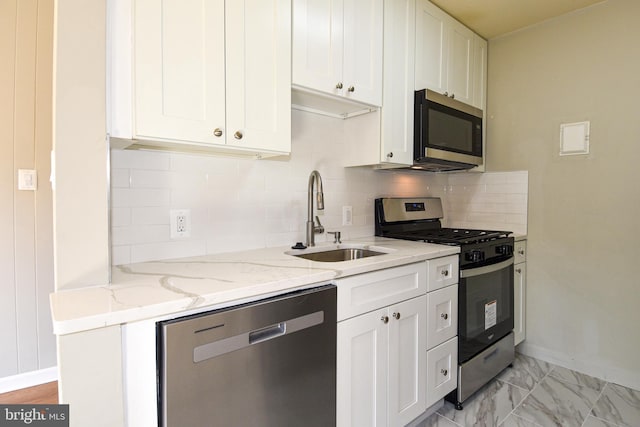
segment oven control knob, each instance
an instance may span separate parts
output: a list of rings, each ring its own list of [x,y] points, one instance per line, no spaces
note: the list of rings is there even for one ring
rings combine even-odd
[[[513,246],[511,245],[500,245],[495,247],[496,253],[500,255],[504,255],[508,256],[513,254]]]
[[[471,250],[473,251],[466,252],[465,255],[465,259],[466,261],[475,262],[479,262],[484,260],[485,259],[485,255],[483,251],[479,250]]]

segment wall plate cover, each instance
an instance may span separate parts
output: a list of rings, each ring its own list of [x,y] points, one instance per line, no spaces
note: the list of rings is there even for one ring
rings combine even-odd
[[[35,191],[37,188],[37,171],[30,169],[18,169],[18,190],[26,190]]]
[[[589,142],[590,124],[589,120],[584,122],[561,124],[560,129],[560,156],[572,155],[589,154]]]

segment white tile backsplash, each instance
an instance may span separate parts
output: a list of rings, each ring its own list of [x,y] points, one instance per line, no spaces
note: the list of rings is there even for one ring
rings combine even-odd
[[[456,173],[448,175],[446,194],[443,198],[443,203],[445,207],[445,225],[452,227],[508,230],[520,234],[527,234],[528,186],[528,171],[518,171],[516,172]]]
[[[377,197],[393,197],[434,196],[443,198],[447,221],[459,226],[487,222],[507,222],[496,228],[504,229],[508,225],[517,225],[526,231],[527,172],[435,174],[411,171],[377,171],[367,168],[343,168],[342,161],[343,144],[358,144],[343,135],[343,121],[299,111],[292,111],[292,154],[289,160],[257,160],[241,158],[138,150],[113,150],[111,163],[112,209],[112,264],[117,265],[127,263],[294,244],[305,239],[305,223],[307,215],[307,190],[309,173],[316,168],[321,173],[325,197],[325,211],[316,212],[327,231],[339,230],[345,240],[374,234],[373,200]],[[191,238],[170,240],[169,209],[191,209]],[[353,207],[353,226],[342,226],[342,208],[345,204]],[[332,235],[316,235],[316,241],[331,241]]]

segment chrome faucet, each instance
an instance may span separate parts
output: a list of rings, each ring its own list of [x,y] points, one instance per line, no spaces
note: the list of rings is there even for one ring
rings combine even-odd
[[[315,218],[318,224],[317,227],[314,222],[313,207],[313,198],[312,196],[314,180],[316,184],[316,202],[318,210],[324,210],[324,201],[322,181],[321,177],[318,171],[315,170],[310,173],[308,187],[308,217],[306,223],[306,246],[315,246],[315,233],[324,233],[324,228],[320,222],[319,218],[316,216]]]

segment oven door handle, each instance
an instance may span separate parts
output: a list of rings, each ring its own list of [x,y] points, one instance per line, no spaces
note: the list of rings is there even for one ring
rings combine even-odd
[[[514,258],[510,257],[509,259],[495,264],[474,268],[460,271],[460,278],[466,278],[491,273],[502,269],[514,264]]]

